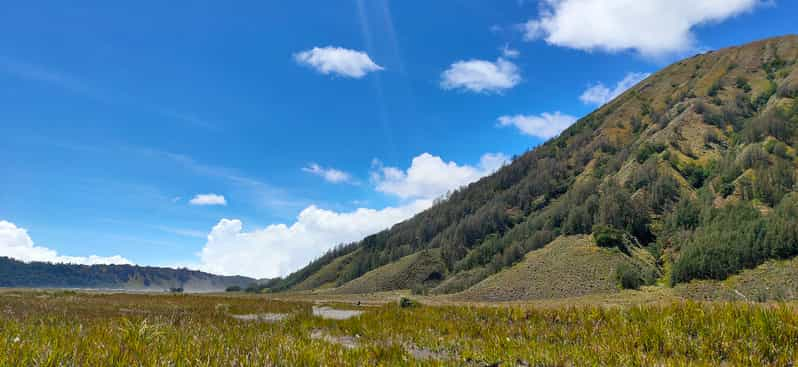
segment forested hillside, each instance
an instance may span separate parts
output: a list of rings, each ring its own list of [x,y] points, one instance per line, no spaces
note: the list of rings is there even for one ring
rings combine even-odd
[[[254,282],[252,278],[219,276],[201,272],[184,269],[177,269],[133,266],[129,265],[86,265],[56,264],[37,262],[26,263],[5,257],[0,257],[0,287],[92,288],[160,291],[180,288],[189,292],[221,291],[231,286],[243,287]]]
[[[449,293],[462,291],[517,263],[528,254],[563,236],[588,235],[593,244],[631,256],[644,248],[655,260],[655,269],[636,265],[643,261],[612,262],[626,266],[613,270],[622,284],[633,287],[657,281],[674,284],[700,279],[722,279],[771,259],[789,258],[798,254],[798,196],[796,192],[796,164],[798,152],[798,36],[784,36],[695,56],[666,67],[579,121],[552,140],[520,156],[494,174],[457,191],[408,221],[349,245],[343,245],[290,276],[268,284],[274,290],[341,287],[358,293],[358,286],[340,287],[369,273],[369,279],[380,279],[381,268],[415,253],[439,255],[442,264],[423,268],[430,274],[400,277],[414,281],[370,285],[367,289],[415,288],[418,292]]]

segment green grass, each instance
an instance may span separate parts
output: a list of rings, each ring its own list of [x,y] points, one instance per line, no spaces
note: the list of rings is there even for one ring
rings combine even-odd
[[[537,366],[643,366],[792,365],[798,357],[798,313],[793,305],[761,305],[741,303],[706,304],[689,302],[623,307],[586,306],[543,308],[519,305],[498,307],[452,306],[427,306],[400,308],[394,302],[366,309],[364,316],[344,321],[324,320],[310,315],[311,303],[279,301],[263,297],[230,296],[56,293],[32,292],[0,292],[0,366],[337,366],[458,366],[526,363]],[[291,313],[292,317],[277,323],[245,322],[232,319],[228,313]],[[356,348],[348,349],[334,341],[345,336],[355,341]],[[416,360],[419,350],[433,357]],[[311,335],[327,335],[322,339]]]
[[[674,294],[686,298],[698,300],[727,301],[770,301],[793,300],[798,299],[798,257],[788,260],[773,260],[765,263],[753,269],[746,270],[723,281],[696,281],[686,284],[680,284],[673,289]]]
[[[615,275],[615,270],[620,263],[626,263],[649,272],[656,272],[652,257],[645,250],[633,247],[627,255],[616,249],[601,248],[595,245],[589,236],[560,237],[542,249],[530,252],[522,261],[514,266],[488,278],[454,297],[461,299],[491,301],[524,300],[575,297],[587,295],[612,293],[620,291]]]
[[[331,262],[323,267],[319,270],[311,275],[309,277],[292,288],[294,290],[309,290],[319,288],[327,288],[331,286],[334,286],[337,279],[343,275],[341,273],[357,253],[355,250],[354,252],[335,259]]]
[[[402,258],[397,261],[373,270],[356,279],[349,282],[334,290],[333,293],[359,294],[405,289],[411,289],[420,285],[432,285],[432,283],[424,281],[434,272],[445,274],[445,264],[441,258],[439,249],[425,250]]]

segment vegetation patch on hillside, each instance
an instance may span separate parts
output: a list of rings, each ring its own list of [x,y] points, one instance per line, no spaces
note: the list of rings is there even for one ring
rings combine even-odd
[[[360,277],[332,290],[333,293],[349,293],[354,294],[369,293],[403,289],[430,288],[438,284],[444,279],[446,272],[445,264],[441,258],[440,251],[435,249],[414,253],[395,262],[373,270]]]
[[[523,261],[485,280],[455,296],[455,299],[489,301],[527,300],[584,296],[589,294],[612,293],[620,291],[621,285],[617,273],[619,267],[633,270],[640,283],[651,283],[658,276],[654,260],[648,252],[638,247],[631,247],[628,254],[617,248],[600,248],[589,236],[571,236],[559,238],[540,250],[531,251]]]

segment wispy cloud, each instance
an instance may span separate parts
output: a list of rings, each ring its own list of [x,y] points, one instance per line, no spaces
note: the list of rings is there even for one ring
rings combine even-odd
[[[161,107],[138,102],[139,99],[124,94],[117,90],[112,91],[95,84],[69,72],[30,63],[26,63],[0,56],[0,71],[19,79],[54,86],[66,91],[101,103],[135,107],[165,118],[182,123],[211,130],[219,130],[219,126],[200,118],[193,114],[175,111],[174,109]]]
[[[4,57],[0,57],[0,70],[19,79],[52,85],[64,90],[87,97],[91,99],[105,103],[112,103],[114,99],[107,90],[105,91],[87,82],[76,76],[66,72],[42,67],[9,59]]]
[[[207,232],[198,230],[171,227],[167,226],[158,226],[157,228],[162,231],[165,232],[185,237],[204,239],[207,237]]]
[[[170,160],[197,175],[221,179],[239,187],[249,192],[250,200],[253,204],[269,208],[286,215],[307,205],[309,201],[302,199],[298,199],[285,190],[258,179],[245,175],[234,169],[226,167],[201,163],[187,155],[161,151],[149,148],[131,148],[142,154]]]
[[[349,173],[336,169],[328,167],[323,167],[316,163],[312,163],[302,168],[302,171],[321,177],[326,181],[332,183],[350,183],[354,184],[352,177]]]

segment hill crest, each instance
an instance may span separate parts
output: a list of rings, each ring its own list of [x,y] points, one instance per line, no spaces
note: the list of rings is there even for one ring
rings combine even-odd
[[[720,279],[773,258],[787,258],[798,254],[798,238],[786,229],[795,224],[790,215],[796,196],[796,153],[798,146],[798,35],[789,35],[709,52],[679,61],[652,75],[562,132],[559,136],[518,157],[496,173],[454,192],[451,196],[413,218],[321,258],[296,273],[270,284],[272,290],[291,290],[316,273],[334,274],[325,283],[346,290],[346,284],[408,256],[435,249],[445,266],[443,283],[420,291],[461,291],[488,277],[511,268],[529,253],[544,247],[562,235],[595,235],[598,227],[642,245],[652,254],[665,282],[681,283],[694,279]],[[720,228],[724,224],[741,228],[724,240]],[[426,288],[422,283],[400,285],[411,288]],[[346,264],[335,260],[346,255]]]

